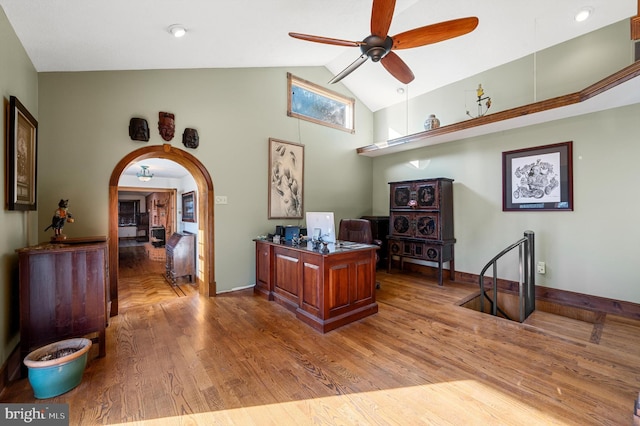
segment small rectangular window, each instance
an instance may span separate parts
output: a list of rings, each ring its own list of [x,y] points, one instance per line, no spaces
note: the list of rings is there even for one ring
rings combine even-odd
[[[119,211],[118,209],[119,225],[120,227],[133,226],[137,226],[139,218],[139,200],[131,200],[129,201],[119,201]]]
[[[287,115],[345,131],[355,133],[354,120],[354,109],[355,101],[353,98],[349,98],[310,82],[299,78],[287,72],[288,88],[288,96]]]

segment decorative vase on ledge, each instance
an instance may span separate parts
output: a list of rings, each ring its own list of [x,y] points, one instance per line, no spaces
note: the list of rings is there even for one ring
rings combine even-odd
[[[439,127],[440,125],[440,120],[433,114],[432,114],[425,120],[424,125],[424,129],[427,130],[431,130]]]

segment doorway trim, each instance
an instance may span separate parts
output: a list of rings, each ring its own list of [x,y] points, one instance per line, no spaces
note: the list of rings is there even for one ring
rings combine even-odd
[[[215,296],[216,292],[215,270],[214,223],[214,212],[213,208],[214,192],[212,179],[205,167],[198,159],[189,153],[167,144],[141,148],[131,152],[121,159],[119,163],[113,169],[109,182],[109,271],[109,292],[111,305],[110,316],[118,315],[118,206],[118,185],[120,177],[125,169],[133,163],[147,158],[159,158],[171,160],[183,166],[194,178],[197,188],[198,230],[197,241],[199,245],[197,265],[198,271],[197,277],[198,287],[200,295],[207,297]]]

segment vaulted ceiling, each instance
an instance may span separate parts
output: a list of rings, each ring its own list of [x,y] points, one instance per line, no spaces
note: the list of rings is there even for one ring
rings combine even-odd
[[[361,53],[359,48],[327,45],[294,39],[287,35],[290,31],[359,42],[370,34],[371,0],[261,0],[121,0],[99,1],[75,0],[0,0],[0,4],[38,72],[65,71],[264,67],[325,66],[335,75],[356,59]],[[479,26],[471,33],[439,43],[396,52],[417,76],[407,89],[410,97],[419,95],[632,16],[637,15],[637,0],[540,0],[534,2],[521,0],[397,0],[389,34],[393,35],[415,28],[457,18],[475,16],[479,18]],[[369,61],[340,82],[373,111],[404,101],[407,95],[398,95],[397,88],[405,86],[390,75],[380,64]],[[575,12],[587,5],[594,12],[589,20],[579,23],[574,20]],[[167,29],[174,24],[183,24],[188,31],[181,39],[173,38]]]

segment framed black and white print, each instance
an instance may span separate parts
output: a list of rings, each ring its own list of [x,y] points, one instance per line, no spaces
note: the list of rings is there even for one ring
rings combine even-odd
[[[503,176],[503,211],[573,211],[572,143],[572,141],[561,143],[503,152],[502,156]]]
[[[268,219],[302,219],[303,213],[304,145],[269,138],[269,166]]]
[[[17,210],[21,211],[36,210],[37,200],[37,142],[38,124],[36,120],[15,96],[11,96],[9,106],[9,127],[6,156],[6,203],[8,210]]]

